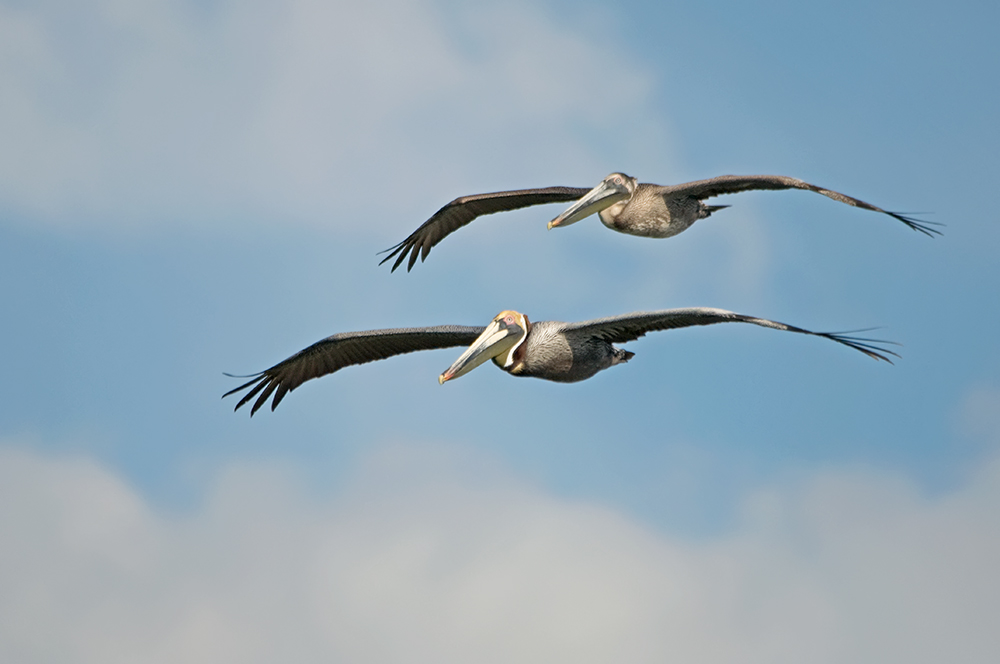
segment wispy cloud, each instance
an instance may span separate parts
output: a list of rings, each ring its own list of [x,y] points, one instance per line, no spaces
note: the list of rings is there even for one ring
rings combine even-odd
[[[90,224],[141,227],[152,223],[195,224],[266,215],[276,223],[295,221],[350,226],[358,210],[396,210],[400,201],[446,176],[456,196],[475,175],[503,173],[521,186],[532,186],[542,164],[563,166],[554,174],[584,172],[597,163],[592,178],[608,169],[576,135],[601,127],[612,138],[623,121],[648,125],[648,137],[661,133],[648,102],[650,76],[607,40],[595,41],[579,26],[569,25],[528,4],[447,12],[432,2],[329,3],[306,0],[290,2],[214,3],[209,9],[165,0],[134,6],[107,0],[82,7],[61,2],[0,9],[0,205],[32,218],[62,225]],[[398,196],[385,196],[387,182]]]
[[[834,472],[748,495],[742,521],[734,532],[710,541],[690,541],[648,528],[608,509],[553,498],[456,449],[386,447],[357,471],[353,485],[330,499],[304,494],[295,472],[235,464],[217,479],[200,510],[184,516],[159,514],[110,470],[83,458],[45,456],[8,447],[0,453],[0,657],[10,661],[311,661],[694,661],[989,661],[1000,647],[996,631],[1000,577],[994,567],[1000,552],[1000,462],[986,463],[965,486],[947,495],[926,498],[901,478],[862,472]]]

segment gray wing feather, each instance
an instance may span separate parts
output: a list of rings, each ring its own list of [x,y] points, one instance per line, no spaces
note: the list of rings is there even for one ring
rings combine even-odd
[[[589,335],[612,343],[624,343],[635,340],[649,332],[693,326],[735,322],[748,323],[780,330],[823,337],[855,349],[874,359],[892,363],[888,355],[899,357],[897,353],[876,344],[886,344],[890,342],[853,336],[849,333],[816,332],[774,321],[745,315],[725,310],[710,308],[685,308],[648,312],[640,312],[576,323],[565,324],[564,330],[568,333]]]
[[[251,416],[274,394],[270,409],[274,410],[287,393],[305,382],[337,371],[345,367],[385,359],[395,355],[418,351],[471,345],[485,328],[470,326],[436,326],[434,327],[386,329],[335,334],[308,347],[264,371],[249,377],[249,381],[224,394],[222,398],[249,388],[233,410],[237,410],[256,396],[256,400],[251,409]]]
[[[389,253],[379,264],[380,265],[396,257],[392,271],[399,267],[408,256],[407,272],[411,270],[420,254],[422,262],[435,245],[448,235],[480,216],[542,204],[575,201],[591,190],[586,188],[548,187],[549,188],[517,190],[488,193],[459,197],[443,207],[402,242],[381,253]]]
[[[902,214],[888,211],[860,200],[835,191],[816,186],[795,178],[777,175],[749,175],[745,176],[726,175],[678,185],[667,186],[662,189],[674,196],[686,195],[701,200],[716,196],[752,190],[768,190],[801,189],[818,193],[840,202],[856,207],[888,215],[904,223],[912,229],[930,236],[942,234],[933,226],[941,224],[916,219]]]

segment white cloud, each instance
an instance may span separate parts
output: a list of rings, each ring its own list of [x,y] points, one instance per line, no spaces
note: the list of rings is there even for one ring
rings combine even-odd
[[[7,219],[68,229],[136,233],[165,228],[220,228],[253,236],[252,225],[309,224],[331,230],[348,247],[361,234],[365,253],[381,250],[405,237],[437,208],[460,194],[547,185],[591,186],[612,170],[624,169],[646,181],[667,181],[680,173],[673,155],[669,116],[656,100],[657,73],[617,42],[613,17],[570,18],[532,2],[442,7],[432,0],[353,3],[311,0],[197,3],[163,0],[141,3],[101,0],[82,5],[57,1],[0,7],[0,207]],[[611,285],[592,271],[589,256],[616,257],[636,273],[632,307],[641,309],[689,295],[692,280],[728,294],[753,295],[765,281],[769,242],[745,207],[738,222],[731,216],[710,221],[669,245],[632,238],[611,240],[595,218],[556,239],[536,234],[556,211],[545,209],[519,248],[523,262],[547,268],[564,283],[587,284],[575,290],[591,301]],[[447,261],[489,250],[510,238],[494,230],[498,221],[463,230]],[[689,278],[707,256],[728,268]],[[546,277],[531,271],[529,293]],[[726,224],[725,233],[711,232],[711,224]]]
[[[1000,462],[985,464],[966,486],[948,495],[926,498],[901,478],[865,472],[833,472],[747,497],[742,524],[733,534],[698,543],[655,531],[602,507],[556,499],[454,450],[399,446],[374,454],[349,487],[333,498],[310,497],[299,489],[295,472],[236,465],[216,480],[201,510],[186,516],[158,514],[112,472],[84,458],[51,457],[7,447],[0,451],[0,657],[5,661],[147,662],[251,661],[497,661],[907,662],[994,661],[1000,650],[996,626],[1000,613]]]
[[[602,130],[610,141],[628,125],[645,127],[650,144],[622,150],[661,154],[663,128],[648,104],[649,76],[613,46],[529,4],[448,11],[430,2],[222,2],[201,9],[190,3],[157,0],[140,4],[103,0],[85,5],[59,2],[0,7],[0,204],[38,222],[137,228],[153,223],[188,224],[266,217],[274,223],[301,220],[346,227],[358,226],[357,212],[413,211],[410,199],[442,179],[456,195],[479,177],[506,178],[501,186],[561,183],[558,173],[600,177],[607,168],[580,134]],[[386,197],[384,183],[392,183],[395,195]],[[435,189],[426,200],[442,204]]]

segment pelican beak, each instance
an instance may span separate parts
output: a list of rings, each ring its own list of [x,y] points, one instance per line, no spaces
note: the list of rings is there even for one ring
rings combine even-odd
[[[439,377],[439,384],[463,375],[475,368],[486,361],[497,357],[513,348],[525,333],[524,329],[516,323],[507,323],[502,320],[494,320],[463,354],[444,372]]]
[[[560,226],[566,226],[577,222],[593,214],[598,213],[616,203],[627,198],[632,194],[626,189],[605,180],[585,195],[560,215],[548,223],[548,229]]]

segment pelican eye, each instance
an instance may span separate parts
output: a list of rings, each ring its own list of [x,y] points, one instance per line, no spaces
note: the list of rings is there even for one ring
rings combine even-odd
[[[616,176],[614,180],[614,183],[617,184],[622,184],[622,180],[621,178]]]
[[[504,319],[506,323],[511,324],[515,323],[514,322],[514,318],[511,316],[509,315]]]

